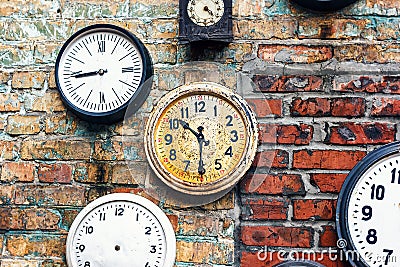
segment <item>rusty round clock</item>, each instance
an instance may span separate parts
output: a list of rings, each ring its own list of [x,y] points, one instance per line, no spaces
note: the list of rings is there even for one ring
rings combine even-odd
[[[233,187],[250,167],[255,156],[258,140],[257,122],[254,114],[243,98],[224,86],[209,82],[197,82],[179,87],[162,97],[150,117],[146,126],[145,141],[146,153],[152,168],[159,178],[171,188],[185,194],[196,195],[211,195]]]

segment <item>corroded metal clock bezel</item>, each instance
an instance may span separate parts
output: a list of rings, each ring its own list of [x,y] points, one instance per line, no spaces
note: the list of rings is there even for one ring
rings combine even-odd
[[[210,82],[198,82],[181,86],[170,92],[161,98],[150,117],[147,123],[145,133],[145,148],[148,161],[153,170],[162,181],[171,188],[186,194],[195,195],[211,195],[233,187],[244,175],[251,165],[255,157],[258,143],[258,124],[255,115],[244,99],[224,86]],[[176,177],[165,169],[158,158],[155,148],[155,127],[163,111],[174,101],[185,96],[198,95],[198,94],[207,95],[216,95],[237,109],[243,119],[247,134],[246,141],[246,147],[235,168],[220,179],[211,183],[197,185],[185,182]]]

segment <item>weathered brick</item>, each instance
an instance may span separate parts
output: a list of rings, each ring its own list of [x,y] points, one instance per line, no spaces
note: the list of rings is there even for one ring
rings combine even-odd
[[[133,185],[138,184],[138,181],[144,181],[147,174],[147,163],[135,162],[134,163],[124,164],[117,164],[112,167],[112,169],[111,182],[115,184],[129,184]]]
[[[18,150],[19,150],[18,144],[14,141],[10,141],[0,140],[0,159],[5,160],[11,160],[15,158],[18,154]]]
[[[342,123],[338,126],[334,126],[330,127],[330,133],[327,137],[326,142],[332,144],[345,145],[349,144],[353,145],[374,144],[384,144],[389,143],[394,141],[396,133],[395,124],[391,123],[377,123],[379,122],[371,123],[355,123],[349,122],[347,123]]]
[[[400,62],[400,45],[396,44],[374,45],[369,44],[365,45],[355,44],[349,44],[347,45],[342,45],[335,47],[334,52],[334,56],[337,60],[342,61],[351,61],[367,63],[393,63]]]
[[[295,76],[293,75],[289,76],[282,76],[274,75],[276,76],[266,75],[255,75],[252,79],[256,86],[255,92],[260,91],[266,93],[275,93],[282,92],[280,93],[298,92],[323,91],[323,78],[316,76]]]
[[[93,157],[97,160],[105,160],[109,161],[118,160],[138,160],[140,161],[146,158],[143,147],[143,143],[138,141],[137,142],[133,141],[123,140],[125,141],[119,140],[97,140],[94,145],[94,152]]]
[[[16,182],[33,182],[35,177],[35,164],[31,163],[21,162],[5,162],[2,164],[1,173],[1,181]]]
[[[293,167],[300,169],[321,169],[344,170],[351,170],[367,153],[363,151],[350,151],[328,150],[299,150],[294,152],[293,159]]]
[[[146,44],[147,49],[148,49],[152,59],[154,65],[155,64],[160,63],[160,64],[164,63],[165,64],[176,64],[177,60],[177,46],[174,44],[166,44],[161,43],[157,44]]]
[[[303,116],[326,117],[330,116],[335,117],[360,117],[365,115],[366,103],[364,98],[350,97],[344,97],[342,98],[311,98],[305,99],[297,98],[293,99],[291,106],[291,112],[292,116]]]
[[[32,62],[33,62],[33,60],[34,48],[32,44],[21,44],[17,46],[8,44],[0,44],[0,54],[4,55],[0,58],[0,65],[4,67],[12,67],[19,66],[22,64],[28,64]]]
[[[1,267],[38,267],[40,263],[40,261],[38,260],[29,260],[11,259],[2,259],[2,260],[0,264]]]
[[[83,183],[107,183],[109,180],[110,171],[111,167],[109,164],[98,162],[100,163],[79,163],[75,165],[74,172],[73,176],[75,181]]]
[[[347,176],[347,174],[337,173],[311,173],[310,175],[310,179],[311,183],[316,185],[322,193],[334,193],[338,194]]]
[[[315,17],[311,17],[303,20],[299,20],[299,31],[298,35],[300,39],[308,38],[317,39],[346,39],[363,38],[368,32],[367,24],[368,26],[372,21],[368,19],[359,19],[337,18],[328,17],[328,18]]]
[[[265,61],[271,62],[294,63],[313,63],[324,62],[329,60],[333,57],[333,53],[332,48],[327,46],[309,45],[291,45],[293,46],[285,45],[271,45],[264,44],[260,45],[259,44],[258,57]]]
[[[336,231],[333,226],[327,225],[323,226],[322,227],[322,231],[319,232],[320,236],[319,242],[319,246],[324,247],[336,247],[338,238]]]
[[[196,242],[196,241],[192,242],[181,240],[177,240],[177,250],[176,261],[182,262],[215,264],[215,263],[228,265],[233,263],[234,257],[234,244],[233,240],[225,240],[227,239],[214,243],[205,241]]]
[[[29,235],[8,235],[6,239],[6,247],[7,253],[12,256],[25,257],[29,256],[42,257],[62,257],[65,253],[65,248],[66,236],[61,235],[31,234]]]
[[[294,211],[293,218],[296,220],[334,220],[335,211],[336,201],[329,199],[316,199],[318,200],[310,199],[304,200],[293,200],[293,213]]]
[[[247,102],[251,107],[258,117],[281,117],[282,115],[282,100],[280,99],[246,99]]]
[[[19,95],[15,93],[0,93],[0,111],[5,112],[19,111],[21,107],[21,104],[19,99]]]
[[[283,39],[295,38],[295,33],[297,29],[297,21],[286,17],[278,17],[273,19],[263,20],[258,19],[256,20],[234,20],[233,30],[233,34],[235,38],[248,39],[261,39],[266,40],[274,38]]]
[[[5,185],[0,186],[0,205],[9,205],[14,203],[16,189],[14,185],[9,185],[3,184]]]
[[[63,113],[59,114],[48,114],[45,119],[45,130],[46,134],[64,134],[73,133],[76,128],[76,124],[74,120],[68,117],[66,113]]]
[[[303,182],[301,176],[296,174],[280,174],[276,175],[270,174],[248,174],[241,184],[241,189],[243,193],[269,194],[272,195],[301,195],[305,194],[305,190]]]
[[[356,78],[354,77],[350,77],[343,81],[344,78],[341,76],[335,79],[334,86],[334,91],[349,92],[356,92],[377,93],[381,93],[400,94],[400,76],[385,76],[381,77],[361,76]]]
[[[50,113],[54,112],[65,111],[66,109],[62,101],[58,92],[50,91],[46,93],[42,96],[35,96],[32,102],[31,107],[28,107],[28,110],[33,111],[37,111]]]
[[[29,160],[35,159],[62,160],[81,160],[90,159],[91,153],[91,145],[89,141],[85,140],[27,140],[22,143],[21,148],[21,158]]]
[[[372,103],[371,116],[381,117],[385,116],[386,117],[395,116],[399,116],[400,114],[400,100],[392,98],[384,97],[378,98],[380,97],[377,97],[373,99]]]
[[[68,267],[66,262],[64,261],[66,260],[58,259],[46,259],[40,262],[38,267]]]
[[[20,135],[24,134],[33,135],[39,133],[41,130],[41,118],[40,116],[30,115],[27,116],[23,115],[13,115],[8,117],[8,121],[7,125],[6,132],[11,135]]]
[[[234,227],[232,219],[225,219],[213,216],[189,215],[178,216],[178,228],[177,230],[180,235],[193,236],[205,236],[210,237],[227,236],[227,231],[233,229]]]
[[[285,199],[277,198],[268,198],[266,199],[250,199],[242,200],[242,214],[241,216],[243,220],[286,220],[288,216],[289,201]]]
[[[40,164],[38,170],[38,177],[40,182],[51,183],[70,183],[72,179],[71,180],[72,174],[72,169],[70,165],[61,163],[57,163],[55,164]]]
[[[313,126],[304,124],[296,125],[289,125],[267,124],[259,124],[259,128],[260,132],[259,133],[260,141],[263,143],[289,144],[300,145],[305,145],[309,144],[312,139],[313,135]]]
[[[289,154],[286,150],[270,150],[259,152],[257,152],[254,160],[252,164],[253,167],[265,167],[284,168],[288,166],[289,160]]]
[[[219,199],[206,205],[200,206],[206,210],[212,211],[225,210],[229,210],[234,209],[235,205],[235,194],[234,190],[232,190]]]
[[[80,186],[76,186],[65,185],[61,186],[55,185],[42,186],[36,185],[24,185],[22,186],[18,186],[15,191],[15,204],[20,205],[29,205],[52,206],[60,205],[67,206],[84,206],[86,203],[85,193],[86,191],[84,187]]]
[[[292,247],[307,248],[311,247],[313,237],[311,229],[306,227],[295,227],[273,226],[243,226],[241,230],[241,238],[242,242],[246,245],[257,246],[267,246]]]
[[[35,71],[17,71],[19,72],[14,72],[12,78],[12,87],[16,89],[20,89],[31,88],[39,89],[43,88],[44,83],[47,75],[45,72]]]
[[[60,217],[57,211],[47,209],[39,208],[24,208],[24,209],[4,207],[0,207],[0,228],[4,230],[55,230],[59,229],[58,223],[60,222]]]
[[[28,15],[44,16],[55,15],[56,11],[53,6],[53,3],[49,2],[42,3],[40,0],[32,0],[28,6],[24,0],[14,0],[12,1],[4,1],[0,2],[0,16],[12,16],[25,15],[30,16]]]

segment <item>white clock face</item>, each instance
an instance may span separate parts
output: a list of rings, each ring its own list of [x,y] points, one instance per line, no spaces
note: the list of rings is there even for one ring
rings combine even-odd
[[[190,0],[188,4],[187,9],[188,15],[192,21],[196,24],[200,26],[208,26],[216,24],[222,17],[224,13],[224,4],[223,0]]]
[[[58,80],[60,89],[65,99],[78,109],[92,113],[105,113],[115,110],[124,105],[128,102],[138,89],[142,79],[143,68],[142,57],[138,48],[131,38],[119,31],[109,28],[96,27],[91,30],[85,31],[71,39],[63,51],[58,63],[58,72],[56,73]]]
[[[368,171],[363,174],[356,184],[351,194],[347,213],[348,221],[349,234],[352,238],[352,242],[367,266],[379,267],[388,266],[392,267],[399,266],[399,262],[395,261],[400,259],[400,247],[399,243],[400,229],[399,225],[400,219],[400,158],[398,154],[383,159],[374,164]]]
[[[112,194],[98,199],[91,203],[78,215],[73,224],[68,235],[67,244],[67,258],[68,266],[73,267],[110,267],[121,266],[144,267],[169,267],[173,266],[175,257],[175,236],[168,219],[165,215],[156,205],[144,198],[130,194]]]

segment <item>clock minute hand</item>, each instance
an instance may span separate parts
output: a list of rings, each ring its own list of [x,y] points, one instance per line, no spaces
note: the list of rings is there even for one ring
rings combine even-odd
[[[203,143],[205,147],[209,145],[209,141],[207,139],[206,141],[202,132],[205,129],[201,126],[199,126],[198,129],[198,135],[197,139],[199,143],[199,160],[198,173],[201,175],[205,174],[206,171],[204,167],[204,163],[202,157]]]

